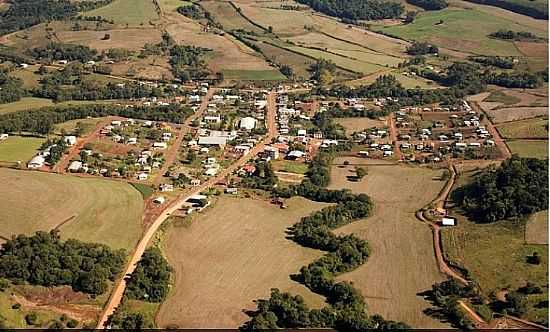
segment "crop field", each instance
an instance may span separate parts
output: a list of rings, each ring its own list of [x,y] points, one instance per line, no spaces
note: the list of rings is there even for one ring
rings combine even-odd
[[[15,162],[20,161],[25,163],[31,159],[37,152],[40,146],[47,140],[43,138],[33,137],[10,136],[5,140],[0,142],[0,162]]]
[[[308,12],[276,9],[275,8],[263,7],[257,4],[243,1],[239,1],[235,3],[241,10],[244,15],[256,23],[266,28],[272,25],[273,29],[273,32],[281,37],[295,36],[299,34],[306,33],[304,26],[313,26],[315,22],[314,18]]]
[[[31,234],[39,230],[59,229],[63,238],[73,238],[85,241],[103,243],[115,248],[132,249],[142,232],[142,213],[143,205],[141,194],[129,185],[112,181],[27,171],[20,171],[8,169],[0,169],[0,177],[5,180],[0,189],[0,236],[7,237],[18,234]]]
[[[546,211],[541,211],[534,214],[528,219],[526,227],[525,235],[525,239],[527,243],[532,244],[548,244],[548,222],[549,224],[548,215],[548,210],[544,210]]]
[[[385,120],[373,119],[368,118],[340,118],[334,119],[336,123],[342,125],[345,129],[347,135],[350,135],[356,132],[375,127],[381,128],[388,125]]]
[[[0,104],[0,114],[4,114],[14,112],[35,109],[48,106],[58,106],[60,107],[72,105],[93,104],[106,103],[113,102],[111,101],[86,101],[88,100],[80,101],[76,100],[57,103],[54,103],[52,100],[44,98],[28,97],[23,97],[18,101],[4,104]]]
[[[173,79],[173,75],[171,71],[171,67],[169,63],[168,56],[151,56],[141,59],[133,59],[129,61],[118,62],[112,65],[112,75],[129,76],[134,78],[160,80],[163,79]]]
[[[332,171],[330,188],[335,189],[348,188],[355,192],[368,193],[375,203],[374,215],[364,220],[339,228],[336,233],[345,234],[352,233],[367,240],[371,248],[371,255],[367,262],[354,271],[342,275],[337,279],[352,281],[365,297],[369,313],[382,315],[387,319],[403,321],[416,328],[442,328],[448,326],[424,314],[423,310],[431,306],[418,293],[431,289],[432,285],[445,279],[438,269],[434,254],[432,236],[429,227],[415,218],[414,212],[433,199],[445,184],[439,179],[441,172],[418,167],[404,167],[378,161],[374,162],[367,159],[353,158],[339,158],[335,162],[340,164],[346,160],[350,162],[350,166],[333,166]],[[354,174],[354,167],[358,164],[367,169],[368,174],[359,182],[350,182],[347,177]]]
[[[499,133],[505,138],[548,138],[548,118],[534,118],[532,119],[523,120],[519,121],[509,122],[497,126]]]
[[[222,70],[225,79],[234,80],[248,80],[255,81],[253,80],[262,81],[267,81],[284,80],[287,78],[274,68],[273,70]]]
[[[500,29],[508,29],[518,31],[530,31],[541,36],[545,35],[546,31],[529,27],[502,17],[497,16],[475,9],[467,10],[455,8],[449,8],[438,11],[421,12],[414,22],[406,25],[379,27],[382,32],[410,40],[420,40],[434,43],[439,46],[455,50],[486,55],[502,55],[517,56],[521,54],[511,42],[488,38],[489,34]]]
[[[258,45],[266,57],[276,63],[283,65],[287,65],[293,68],[294,74],[298,77],[308,78],[310,74],[307,70],[313,62],[314,64],[314,60],[305,56],[291,52],[282,48],[277,47],[266,43],[258,43]]]
[[[289,49],[296,52],[312,57],[319,59],[323,58],[324,59],[333,61],[336,65],[342,68],[350,71],[364,74],[368,74],[376,72],[384,69],[385,67],[375,64],[358,60],[335,54],[329,53],[324,51],[297,46],[290,46]]]
[[[131,29],[118,29],[99,31],[86,30],[84,31],[72,31],[70,30],[57,32],[56,36],[63,42],[84,45],[97,50],[102,51],[114,48],[122,48],[130,50],[141,50],[146,43],[157,44],[161,39],[161,33],[159,30],[150,28],[137,28]],[[109,34],[110,38],[107,40],[103,40],[105,34]]]
[[[506,143],[510,149],[512,153],[518,154],[521,157],[530,157],[535,158],[544,159],[548,158],[548,140],[507,140]]]
[[[192,4],[190,1],[178,0],[158,0],[159,4],[161,8],[164,13],[169,12],[174,12],[176,11],[178,7],[183,6],[191,5]]]
[[[127,24],[131,26],[149,25],[149,22],[159,19],[159,18],[154,5],[153,0],[116,0],[108,5],[83,13],[83,15],[90,16],[101,16],[105,18],[114,20],[115,24]]]
[[[255,309],[254,299],[269,297],[270,288],[276,288],[303,296],[307,304],[313,307],[322,307],[325,299],[311,292],[304,286],[290,279],[289,275],[295,273],[303,266],[322,256],[320,251],[302,247],[287,239],[285,232],[288,227],[297,222],[302,217],[325,206],[300,198],[294,198],[287,201],[289,208],[282,210],[266,201],[221,196],[212,207],[193,217],[190,223],[175,223],[168,231],[164,251],[171,265],[175,270],[175,284],[168,298],[163,304],[157,316],[158,327],[175,326],[182,328],[236,328],[249,318],[242,309]]]
[[[548,115],[548,107],[547,106],[543,107],[517,107],[497,108],[486,110],[489,116],[495,124],[513,121],[526,119]]]
[[[213,15],[216,21],[222,25],[224,29],[229,30],[243,29],[247,31],[258,33],[264,32],[264,30],[252,24],[240,15],[230,3],[225,1],[221,2],[217,1],[201,1],[200,4],[207,11]]]

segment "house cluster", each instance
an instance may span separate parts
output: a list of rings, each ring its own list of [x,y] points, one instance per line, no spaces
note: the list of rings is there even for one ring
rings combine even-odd
[[[108,125],[101,129],[100,134],[108,137],[117,143],[135,146],[139,144],[140,145],[146,142],[140,142],[139,135],[142,129],[151,130],[159,130],[160,134],[158,138],[151,143],[150,148],[154,150],[163,150],[167,148],[169,143],[172,139],[173,135],[169,127],[159,123],[147,120],[138,120],[129,119],[125,120],[114,120]]]
[[[46,161],[51,154],[51,150],[57,146],[57,143],[53,143],[42,150],[30,160],[27,164],[27,168],[32,169],[39,169],[46,165]],[[66,146],[72,146],[76,144],[77,140],[76,136],[69,135],[63,137],[63,142],[65,142]]]

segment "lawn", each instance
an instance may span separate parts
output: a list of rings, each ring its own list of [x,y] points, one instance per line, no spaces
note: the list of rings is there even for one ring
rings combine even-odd
[[[508,138],[548,138],[548,118],[533,118],[529,119],[511,122],[507,122],[497,126],[498,131],[503,137]]]
[[[67,101],[58,103],[54,103],[52,100],[44,98],[28,97],[23,97],[18,101],[4,104],[0,104],[0,114],[4,114],[14,112],[26,110],[30,110],[48,106],[57,106],[61,107],[65,106],[76,105],[90,104],[107,103],[111,101],[90,101],[86,100],[82,101]]]
[[[542,159],[548,159],[548,140],[507,140],[506,143],[510,149],[512,153],[515,153],[522,157],[530,157]]]
[[[23,163],[25,163],[31,159],[37,152],[40,147],[46,140],[45,138],[31,137],[13,136],[9,136],[7,140],[0,141],[0,162],[15,162],[20,161]]]
[[[419,40],[431,42],[439,46],[455,50],[484,55],[504,55],[517,56],[521,54],[511,42],[488,38],[489,34],[500,29],[520,31],[530,31],[541,36],[545,36],[545,31],[526,26],[503,17],[485,12],[474,8],[468,9],[448,8],[443,10],[420,12],[414,22],[410,24],[394,26],[377,26],[376,29],[384,33],[397,36],[409,40]]]
[[[303,266],[311,262],[323,254],[319,251],[302,247],[285,237],[287,228],[312,212],[326,205],[299,198],[293,198],[287,201],[288,209],[282,209],[263,200],[221,196],[211,207],[199,214],[195,214],[192,221],[174,223],[167,231],[164,250],[170,264],[174,269],[174,286],[168,298],[162,305],[157,317],[159,327],[176,326],[182,328],[236,328],[249,319],[243,309],[255,309],[254,299],[269,297],[270,288],[276,288],[303,296],[307,304],[317,308],[325,305],[323,297],[313,293],[301,284],[290,279],[289,275],[297,272]]]
[[[262,81],[275,81],[286,80],[286,77],[276,70],[232,70],[226,69],[228,70],[222,70],[225,79],[234,80],[243,80],[248,81],[246,80],[255,81],[253,80]]]
[[[353,234],[368,241],[371,249],[369,260],[354,271],[341,275],[336,279],[352,281],[357,289],[361,291],[367,303],[369,314],[380,314],[387,319],[403,321],[414,328],[444,328],[449,326],[423,313],[431,305],[417,294],[428,290],[435,283],[445,279],[438,269],[434,254],[432,235],[429,227],[415,218],[415,211],[431,201],[443,187],[444,182],[438,180],[442,171],[435,171],[424,168],[392,165],[388,164],[372,165],[368,159],[347,157],[338,159],[334,162],[341,164],[346,160],[350,162],[350,166],[333,166],[330,189],[349,189],[357,193],[367,193],[373,201],[375,206],[373,215],[364,220],[347,225],[337,230],[339,234]],[[368,175],[358,182],[349,181],[348,176],[354,176],[356,164],[367,169]]]
[[[101,16],[105,18],[114,20],[116,24],[126,24],[134,26],[141,25],[148,25],[150,21],[156,20],[160,17],[157,14],[153,0],[115,0],[109,5],[95,9],[81,14],[88,16]]]
[[[128,184],[95,178],[83,178],[72,176],[29,171],[22,171],[7,169],[0,169],[0,176],[4,181],[0,189],[0,236],[7,237],[18,234],[31,234],[39,230],[59,229],[63,238],[74,238],[85,241],[102,243],[115,248],[122,248],[130,250],[134,247],[142,232],[142,219],[143,201],[140,193]]]
[[[497,102],[501,103],[505,105],[512,105],[517,103],[520,102],[520,99],[514,96],[505,93],[501,91],[493,91],[488,97],[483,100],[485,102]]]
[[[53,131],[57,134],[60,134],[63,129],[66,133],[73,134],[75,130],[79,124],[82,129],[81,136],[85,136],[93,131],[97,125],[102,119],[100,118],[88,118],[84,119],[80,119],[72,120],[62,123],[55,125],[55,130]]]
[[[290,161],[282,160],[280,161],[276,161],[272,162],[272,165],[275,171],[282,171],[292,173],[300,174],[304,174],[308,171],[309,167],[308,164],[302,163],[303,162]]]

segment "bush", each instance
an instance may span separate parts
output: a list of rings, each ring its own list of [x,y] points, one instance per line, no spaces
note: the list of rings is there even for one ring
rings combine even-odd
[[[37,324],[38,320],[38,316],[36,312],[31,312],[25,316],[25,320],[28,325],[33,325]]]
[[[67,327],[70,328],[76,328],[78,325],[78,321],[74,319],[69,319],[67,322]]]

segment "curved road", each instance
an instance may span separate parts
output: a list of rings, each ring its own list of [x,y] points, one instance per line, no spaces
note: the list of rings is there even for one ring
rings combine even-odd
[[[194,187],[191,191],[181,195],[174,201],[167,206],[148,228],[135,249],[125,270],[123,275],[117,283],[98,322],[97,328],[102,329],[106,327],[106,322],[120,304],[126,287],[126,282],[125,277],[132,274],[143,254],[149,242],[163,222],[173,213],[178,210],[187,199],[193,195],[197,194],[214,185],[220,180],[231,174],[254,157],[276,136],[277,132],[275,125],[276,106],[275,93],[271,92],[268,97],[266,124],[268,128],[268,134],[261,143],[257,145],[246,155],[242,157],[230,166],[222,171],[217,176],[212,178],[198,187]]]

